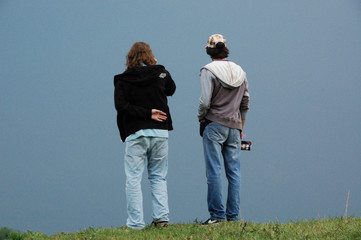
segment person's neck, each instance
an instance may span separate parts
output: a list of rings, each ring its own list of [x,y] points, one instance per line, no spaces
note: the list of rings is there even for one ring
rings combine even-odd
[[[214,61],[226,61],[226,58],[221,59],[217,59],[211,58],[213,62]]]

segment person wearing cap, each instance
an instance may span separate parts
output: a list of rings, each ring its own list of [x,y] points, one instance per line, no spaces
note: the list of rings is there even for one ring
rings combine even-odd
[[[240,167],[242,131],[246,120],[246,114],[249,108],[249,100],[248,83],[246,74],[240,66],[233,62],[226,59],[230,53],[226,45],[226,39],[221,34],[213,34],[208,39],[206,47],[206,52],[213,61],[201,68],[200,73],[201,94],[199,102],[198,117],[200,124],[200,134],[203,139],[204,156],[206,165],[206,173],[208,189],[207,198],[208,210],[211,217],[201,224],[205,225],[216,224],[223,221],[235,221],[239,220],[241,177]],[[228,193],[226,205],[225,207],[222,202],[222,180],[221,165],[223,161],[228,183]]]
[[[114,95],[115,107],[117,111],[117,123],[121,139],[125,144],[125,148],[124,165],[126,177],[126,188],[127,210],[128,216],[126,224],[129,228],[136,229],[143,229],[145,226],[143,215],[143,203],[141,185],[142,175],[145,168],[148,170],[148,178],[150,182],[152,198],[153,212],[152,216],[154,226],[168,227],[169,214],[166,176],[168,169],[168,131],[173,130],[172,121],[167,101],[167,96],[172,96],[177,88],[171,76],[164,66],[158,64],[148,43],[142,42],[135,42],[127,55],[126,70],[121,74],[114,76],[114,84],[115,88]]]

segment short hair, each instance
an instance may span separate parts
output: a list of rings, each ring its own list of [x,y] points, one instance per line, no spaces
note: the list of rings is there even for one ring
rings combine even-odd
[[[126,57],[126,65],[128,69],[131,68],[140,67],[144,64],[145,65],[153,65],[157,63],[150,47],[148,43],[142,42],[135,42],[132,46]]]
[[[228,49],[224,44],[224,43],[219,42],[218,44],[217,42],[216,48],[214,48],[206,47],[206,51],[209,56],[214,59],[222,59],[227,58],[229,54],[229,50]]]

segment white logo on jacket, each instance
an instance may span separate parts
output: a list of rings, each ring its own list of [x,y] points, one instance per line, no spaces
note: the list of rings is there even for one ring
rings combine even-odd
[[[165,73],[161,73],[159,76],[159,78],[165,78],[167,74]]]

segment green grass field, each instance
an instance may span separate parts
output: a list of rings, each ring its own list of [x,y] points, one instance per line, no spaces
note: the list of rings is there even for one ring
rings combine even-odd
[[[197,239],[290,239],[335,239],[339,240],[344,239],[361,240],[361,218],[350,217],[346,219],[342,218],[338,218],[315,220],[307,220],[295,222],[282,223],[263,223],[241,222],[226,222],[210,226],[203,226],[199,223],[185,224],[172,224],[166,228],[157,228],[152,226],[148,226],[144,229],[139,231],[130,229],[126,227],[102,229],[104,228],[91,228],[73,233],[62,233],[50,236],[38,232],[14,233],[9,234],[10,239],[32,239],[36,240],[49,239],[59,240],[74,239],[84,240],[99,239],[103,240],[128,239]]]

